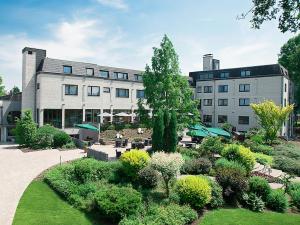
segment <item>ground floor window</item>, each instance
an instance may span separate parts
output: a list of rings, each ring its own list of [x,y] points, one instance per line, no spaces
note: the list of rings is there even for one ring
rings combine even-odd
[[[22,117],[21,116],[21,111],[10,111],[7,115],[7,123],[10,124],[16,124],[17,117],[18,118]]]
[[[65,127],[67,128],[74,127],[75,124],[81,124],[82,122],[82,109],[66,109],[65,112]]]
[[[93,123],[99,123],[100,121],[100,116],[98,116],[100,113],[100,109],[86,109],[85,112],[85,118],[86,122]]]
[[[242,125],[249,125],[249,116],[239,116],[238,119],[238,123]]]
[[[44,109],[44,114],[43,123],[45,124],[49,124],[55,127],[60,128],[62,127],[62,109]],[[39,113],[38,114],[39,116]]]
[[[218,115],[218,123],[226,123],[227,121],[227,115]]]
[[[212,123],[212,115],[203,115],[203,122],[206,123]]]

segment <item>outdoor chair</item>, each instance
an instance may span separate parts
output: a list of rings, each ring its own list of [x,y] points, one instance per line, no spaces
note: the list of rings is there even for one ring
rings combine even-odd
[[[119,159],[122,153],[120,150],[119,152],[116,148],[115,152],[116,150],[116,158]]]

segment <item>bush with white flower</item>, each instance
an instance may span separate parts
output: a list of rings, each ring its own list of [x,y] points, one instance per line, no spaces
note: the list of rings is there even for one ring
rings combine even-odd
[[[183,160],[181,153],[173,153],[157,152],[152,155],[151,162],[151,166],[161,174],[165,184],[166,190],[166,195],[169,196],[169,184],[171,179],[175,177],[180,172],[180,168],[181,168],[184,162],[184,158]]]

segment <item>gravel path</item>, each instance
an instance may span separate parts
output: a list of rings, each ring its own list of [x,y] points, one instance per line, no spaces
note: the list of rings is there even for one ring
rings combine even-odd
[[[47,150],[24,153],[16,148],[16,145],[0,145],[0,225],[11,225],[19,201],[25,189],[35,177],[48,168],[59,163],[60,163],[60,156],[62,162],[76,159],[85,156],[85,153],[81,150],[57,151],[59,150]]]

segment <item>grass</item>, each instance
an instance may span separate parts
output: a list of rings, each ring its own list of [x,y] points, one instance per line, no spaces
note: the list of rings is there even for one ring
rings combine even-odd
[[[258,213],[243,209],[237,208],[239,209],[223,209],[211,211],[205,214],[199,225],[259,225],[263,224],[268,225],[296,225],[300,224],[300,214],[283,213],[269,212]]]
[[[83,225],[101,225],[100,223],[94,222],[97,220],[95,215],[86,214],[74,208],[66,202],[45,183],[42,181],[33,181],[28,187],[24,193],[21,199],[17,208],[13,223],[13,225],[70,225],[74,224]]]

